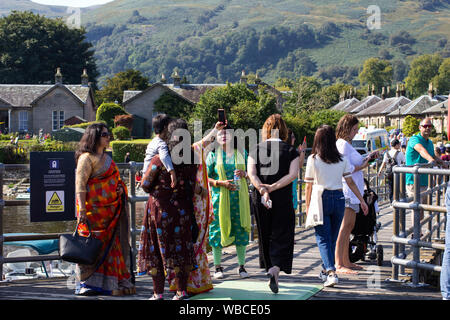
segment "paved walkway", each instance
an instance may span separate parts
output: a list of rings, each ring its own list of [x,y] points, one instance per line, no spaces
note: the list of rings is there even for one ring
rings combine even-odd
[[[382,227],[378,234],[379,242],[384,248],[384,265],[378,268],[375,262],[357,262],[365,268],[356,275],[340,275],[340,284],[333,288],[324,288],[309,299],[312,300],[336,299],[340,300],[345,299],[359,300],[363,299],[378,300],[400,299],[405,300],[416,299],[441,300],[441,295],[437,288],[429,286],[414,288],[406,284],[386,281],[391,275],[391,265],[390,260],[392,249],[390,241],[392,234],[392,213],[388,206],[383,206],[379,217]],[[107,300],[139,300],[148,299],[152,293],[152,282],[149,276],[136,277],[137,283],[137,294],[129,297],[110,297],[106,296],[86,297],[78,297],[73,294],[73,289],[68,288],[66,278],[59,278],[5,282],[0,283],[0,299],[41,299],[48,300],[55,299],[74,300],[84,299]],[[313,229],[307,230],[299,228],[296,232],[293,271],[291,275],[280,274],[280,283],[287,282],[293,282],[305,284],[321,284],[318,275],[321,268],[321,262],[318,248],[316,244]],[[240,280],[237,271],[237,260],[232,247],[224,249],[223,262],[225,277],[222,281],[235,280],[243,281],[241,286],[245,286],[245,281],[258,281],[267,282],[264,272],[259,268],[257,243],[253,243],[248,247],[246,268],[252,278]],[[173,294],[167,292],[165,295],[168,300]],[[266,294],[271,295],[269,288]],[[220,282],[213,280],[216,284]],[[213,268],[210,263],[212,273]]]

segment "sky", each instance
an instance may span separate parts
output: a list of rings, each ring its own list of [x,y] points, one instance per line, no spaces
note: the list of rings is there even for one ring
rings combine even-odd
[[[114,0],[31,0],[32,2],[49,5],[56,5],[72,7],[86,7],[96,5],[104,4],[112,1]]]

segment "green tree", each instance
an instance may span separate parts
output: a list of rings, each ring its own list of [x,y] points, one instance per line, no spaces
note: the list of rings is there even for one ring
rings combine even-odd
[[[239,128],[245,131],[251,128],[257,130],[261,129],[266,119],[271,115],[278,112],[276,105],[276,99],[272,94],[268,93],[261,89],[258,96],[258,101],[250,100],[241,100],[236,105],[231,108],[231,112],[229,116],[229,121],[236,129]]]
[[[95,85],[98,74],[91,42],[87,42],[85,36],[86,32],[84,28],[78,29],[71,29],[60,19],[52,19],[30,12],[21,12],[13,11],[10,15],[0,18],[0,83],[37,84],[53,82],[57,66],[62,69],[64,83],[80,84],[82,71],[86,68],[91,82]]]
[[[234,120],[231,120],[230,116],[232,107],[237,105],[241,101],[252,101],[257,102],[258,100],[257,96],[253,91],[249,90],[245,84],[235,84],[227,83],[226,86],[213,89],[207,91],[201,96],[199,101],[195,107],[189,122],[191,123],[195,120],[201,120],[204,131],[205,129],[212,128],[217,121],[217,109],[225,109],[226,114],[230,125],[235,126]]]
[[[438,73],[438,75],[434,77],[433,82],[433,83],[437,88],[438,92],[442,94],[448,94],[448,93],[450,89],[450,58],[445,58],[439,68]]]
[[[321,85],[318,79],[314,77],[308,77],[302,76],[296,83],[293,88],[292,94],[287,101],[284,109],[288,112],[292,114],[299,113],[303,111],[311,111],[316,109],[321,108],[320,103],[320,97],[318,94],[321,90]]]
[[[407,89],[412,96],[412,98],[416,98],[421,95],[426,94],[429,84],[436,75],[438,75],[440,66],[443,60],[439,54],[427,54],[416,57],[411,64],[411,68],[405,80],[406,86]]]
[[[393,70],[392,66],[390,62],[386,60],[380,60],[382,59],[372,57],[366,60],[363,65],[363,69],[358,77],[361,85],[373,85],[377,88],[390,84],[392,80]]]
[[[126,90],[144,90],[149,87],[149,82],[147,78],[142,75],[141,71],[130,69],[129,70],[123,71],[116,74],[112,77],[106,80],[106,85],[100,90],[96,91],[96,99],[98,104],[106,102],[114,102],[116,101],[121,104],[123,101],[123,92]]]
[[[403,133],[408,137],[410,137],[419,131],[420,119],[415,118],[410,115],[409,115],[405,117],[402,129]]]
[[[154,106],[154,110],[161,113],[164,113],[174,118],[179,118],[188,119],[190,116],[194,107],[194,105],[179,97],[171,93],[167,92],[161,95],[158,100],[155,101]]]
[[[340,97],[343,92],[349,92],[351,88],[352,92],[356,92],[356,88],[350,85],[339,82],[329,86],[323,87],[319,94],[321,107],[322,106],[324,109],[328,109],[335,105],[339,102]],[[358,93],[356,98],[360,99],[361,98]]]
[[[99,121],[105,121],[110,131],[114,126],[114,120],[115,116],[128,114],[121,106],[115,103],[102,103],[97,110],[96,115],[96,120]]]

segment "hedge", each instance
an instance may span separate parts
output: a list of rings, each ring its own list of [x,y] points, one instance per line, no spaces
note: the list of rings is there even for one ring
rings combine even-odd
[[[78,143],[74,142],[63,142],[52,140],[48,140],[44,143],[39,143],[37,140],[32,139],[28,140],[19,140],[18,146],[13,145],[8,142],[7,143],[3,142],[0,143],[0,163],[11,164],[29,163],[29,152],[43,152],[66,151],[75,151],[77,147]]]
[[[110,145],[112,149],[113,159],[116,163],[123,163],[126,153],[129,152],[131,161],[140,162],[144,161],[146,149],[148,144],[151,140],[149,139],[142,139],[135,141],[112,141]]]
[[[85,129],[90,125],[96,123],[102,122],[102,123],[106,124],[106,121],[100,120],[98,121],[94,121],[88,122],[72,125],[66,125],[62,127],[62,129],[67,128],[80,128]]]

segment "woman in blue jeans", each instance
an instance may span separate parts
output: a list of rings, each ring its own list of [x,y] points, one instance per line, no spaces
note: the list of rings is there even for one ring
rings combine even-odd
[[[446,228],[445,239],[445,248],[442,265],[441,270],[440,280],[440,284],[442,296],[444,300],[450,300],[450,221],[450,185],[447,187],[445,203],[447,210]]]
[[[306,187],[306,214],[313,214],[309,212],[312,190],[314,184],[323,187],[322,200],[323,224],[315,226],[316,239],[322,260],[322,270],[319,277],[324,281],[324,286],[331,287],[338,283],[338,278],[336,274],[335,261],[335,252],[336,242],[344,214],[345,206],[345,200],[342,189],[342,178],[344,178],[350,188],[361,202],[361,207],[365,215],[368,213],[368,207],[351,176],[351,167],[346,158],[341,155],[337,149],[335,133],[334,129],[330,126],[326,125],[322,125],[316,131],[311,154],[308,158],[305,175]]]

